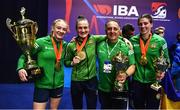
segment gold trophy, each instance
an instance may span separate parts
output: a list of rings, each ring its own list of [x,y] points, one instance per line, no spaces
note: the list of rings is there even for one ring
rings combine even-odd
[[[23,52],[26,57],[26,59],[25,68],[28,74],[28,79],[32,79],[41,77],[42,75],[42,68],[41,68],[37,65],[35,60],[32,60],[31,56],[31,52],[34,47],[34,45],[36,38],[35,34],[36,34],[38,29],[37,24],[37,23],[29,19],[25,19],[24,15],[25,13],[25,9],[26,8],[22,7],[20,12],[22,17],[22,20],[20,20],[11,24],[11,19],[7,18],[6,20],[6,24],[8,28],[13,34],[13,36],[17,43],[19,45]]]
[[[115,56],[113,57],[112,62],[117,72],[117,76],[119,74],[124,74],[127,69],[129,65],[128,57],[124,55],[120,52]],[[114,90],[118,92],[123,92],[124,90],[124,83],[121,83],[117,80],[115,80],[114,85]]]
[[[156,71],[156,74],[162,74],[160,73],[165,72],[168,67],[168,63],[166,58],[164,58],[164,54],[162,50],[161,53],[160,57],[156,58],[153,62],[154,62],[154,66]],[[159,91],[159,90],[162,86],[159,84],[160,80],[156,80],[156,82],[151,85],[151,88],[157,91]]]

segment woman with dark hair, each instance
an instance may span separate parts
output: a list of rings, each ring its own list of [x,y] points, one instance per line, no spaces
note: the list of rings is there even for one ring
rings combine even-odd
[[[158,75],[156,68],[152,65],[154,65],[154,60],[162,55],[163,52],[163,57],[165,57],[168,61],[169,63],[169,58],[168,53],[167,44],[164,38],[160,37],[156,34],[152,33],[153,22],[153,18],[148,14],[144,14],[138,18],[138,23],[140,34],[133,36],[130,40],[133,46],[136,64],[136,70],[134,74],[133,75],[133,101],[135,109],[157,109],[159,108],[160,100],[160,91],[157,91],[151,88],[151,85],[157,81],[157,80],[161,80],[164,76],[165,75],[165,71],[161,71]]]
[[[66,66],[74,68],[72,69],[71,84],[71,95],[73,107],[75,109],[82,109],[83,107],[83,95],[85,95],[87,107],[87,109],[94,109],[96,108],[97,100],[97,89],[98,83],[97,79],[96,66],[96,42],[102,40],[100,39],[104,39],[104,37],[100,37],[95,35],[91,35],[90,32],[89,24],[88,20],[84,17],[83,16],[79,16],[76,21],[76,26],[77,36],[75,39],[75,41],[70,42],[67,47],[65,58],[65,62]]]

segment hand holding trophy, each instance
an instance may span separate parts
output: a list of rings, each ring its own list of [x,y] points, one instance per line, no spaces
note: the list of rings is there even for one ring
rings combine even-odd
[[[35,60],[32,60],[31,56],[31,52],[34,47],[34,45],[36,38],[35,34],[36,34],[38,29],[37,24],[37,23],[29,19],[25,19],[24,15],[25,13],[25,9],[26,8],[22,7],[20,12],[22,17],[22,20],[20,20],[11,24],[11,19],[7,18],[6,20],[6,24],[8,28],[13,34],[13,36],[17,43],[20,47],[26,57],[27,60],[26,61],[25,68],[28,74],[28,79],[32,79],[41,77],[42,75],[42,69],[37,65]]]
[[[162,73],[165,72],[168,67],[168,63],[166,58],[164,58],[164,54],[162,50],[161,53],[160,57],[155,59],[153,62],[154,62],[154,66],[156,71],[156,82],[151,85],[151,88],[157,91],[162,87],[159,83],[160,82],[159,75],[160,77]]]
[[[117,75],[115,76],[119,77],[123,77],[124,73],[126,76],[125,72],[126,74],[125,70],[126,71],[129,65],[128,59],[129,58],[121,53],[123,52],[119,52],[116,56],[113,57],[112,61],[115,68],[117,72]],[[124,82],[122,82],[116,79],[114,83],[114,90],[118,92],[120,92],[124,91]]]

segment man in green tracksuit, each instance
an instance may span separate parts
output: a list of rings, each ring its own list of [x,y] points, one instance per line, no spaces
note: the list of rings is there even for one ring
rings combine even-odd
[[[115,80],[119,80],[124,86],[123,92],[128,90],[127,80],[126,79],[134,73],[135,69],[135,65],[134,53],[132,49],[130,49],[130,46],[126,43],[125,42],[122,37],[119,37],[120,27],[116,21],[110,20],[105,25],[105,29],[107,37],[105,40],[97,44],[97,52],[99,64],[99,82],[98,86],[99,92],[98,90],[100,102],[102,110],[103,109],[111,109],[113,108],[126,109],[127,106],[125,102],[125,105],[123,100],[122,103],[117,103],[120,105],[116,105],[114,102],[113,104],[112,98],[111,96],[114,91],[114,84]],[[119,53],[123,54],[128,60],[128,64],[123,73],[119,73],[119,70],[116,69],[115,65],[113,65],[113,58]],[[121,70],[121,67],[117,67],[120,68]],[[120,91],[119,94],[121,94]],[[119,102],[121,101],[119,100],[118,100]]]
[[[69,43],[67,47],[65,58],[65,62],[66,66],[73,67],[72,69],[71,84],[71,93],[73,108],[76,109],[82,109],[83,107],[83,95],[85,94],[86,97],[87,109],[94,109],[96,108],[97,98],[97,82],[96,63],[96,42],[97,42],[102,39],[104,39],[104,37],[102,37],[91,35],[89,33],[89,25],[88,21],[85,17],[81,16],[79,16],[76,22],[76,30],[78,35],[75,39],[75,41]]]
[[[64,61],[65,49],[67,45],[67,44],[63,39],[64,34],[68,31],[68,27],[67,23],[63,20],[62,19],[58,19],[54,21],[52,25],[52,32],[50,35],[37,39],[35,44],[35,48],[32,53],[33,53],[34,58],[35,56],[36,58],[37,65],[43,69],[43,76],[40,78],[34,80],[35,85],[33,103],[33,108],[36,109],[46,109],[46,105],[48,101],[49,97],[50,99],[50,108],[53,109],[57,109],[59,105],[62,96],[64,84]],[[20,77],[21,81],[28,81],[28,75],[25,69],[25,65],[26,59],[24,55],[21,55],[21,56],[18,61],[18,65],[17,69],[19,77]]]
[[[157,81],[155,80],[160,80],[164,77],[165,71],[161,71],[161,74],[157,74],[157,72],[155,69],[154,62],[163,52],[163,56],[169,63],[169,58],[168,53],[167,44],[164,38],[161,37],[153,33],[152,34],[153,19],[150,14],[145,14],[141,16],[140,16],[138,20],[138,24],[140,32],[141,33],[137,35],[132,37],[130,40],[133,46],[136,63],[136,70],[134,74],[133,75],[133,100],[135,101],[133,101],[135,109],[158,109],[159,107],[160,102],[159,97],[159,92],[151,88],[151,84],[155,83]]]

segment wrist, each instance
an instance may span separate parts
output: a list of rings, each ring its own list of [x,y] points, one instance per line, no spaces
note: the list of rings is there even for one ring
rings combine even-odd
[[[126,77],[129,77],[129,74],[126,72],[125,71]]]
[[[71,66],[75,65],[74,64],[72,60],[71,62]]]

